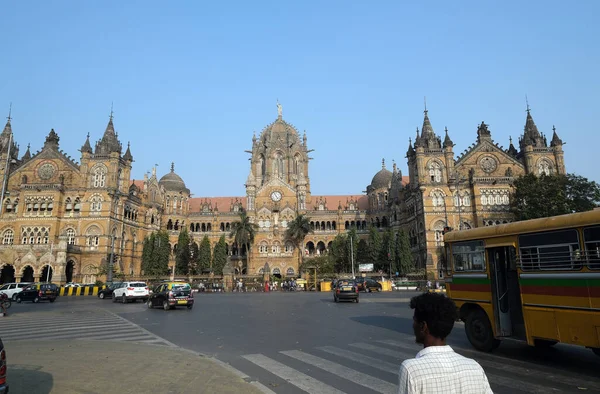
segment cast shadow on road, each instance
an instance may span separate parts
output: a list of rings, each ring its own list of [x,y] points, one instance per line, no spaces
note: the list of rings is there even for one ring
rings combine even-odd
[[[51,393],[54,385],[54,380],[52,374],[39,370],[43,367],[28,365],[17,364],[15,365],[9,365],[7,376],[7,381],[9,385],[11,393],[26,393],[47,394]]]
[[[350,320],[366,325],[373,326],[390,330],[409,335],[413,335],[412,326],[412,319],[391,316],[373,315],[371,316],[363,316],[351,317]]]

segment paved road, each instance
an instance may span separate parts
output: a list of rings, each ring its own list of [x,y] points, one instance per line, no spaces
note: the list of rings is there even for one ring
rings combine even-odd
[[[125,338],[131,329],[130,340],[138,340],[133,334],[135,329],[141,340],[158,341],[163,338],[170,343],[198,352],[211,355],[239,370],[251,380],[257,380],[277,393],[393,393],[396,388],[396,371],[402,360],[413,357],[420,350],[412,335],[412,312],[408,307],[409,293],[361,294],[361,303],[333,303],[330,294],[316,293],[246,293],[242,294],[199,294],[193,311],[181,309],[166,312],[160,309],[149,310],[142,303],[122,305],[96,299],[61,299],[55,304],[13,305],[12,314],[6,321],[0,318],[0,332],[5,335],[4,323],[20,319],[19,315],[44,317],[45,332],[36,334],[45,338],[67,334],[56,330],[67,328],[53,323],[72,311],[72,326],[111,326],[92,319],[107,318]],[[484,354],[473,350],[466,339],[463,324],[458,324],[448,341],[458,353],[475,359],[484,367],[495,393],[566,393],[575,392],[600,393],[600,359],[589,350],[560,345],[544,351],[516,342],[506,342],[492,354]],[[89,339],[103,339],[111,337],[112,327],[98,327],[78,334]],[[17,339],[20,335],[13,331],[8,334]],[[52,314],[40,312],[45,309]]]

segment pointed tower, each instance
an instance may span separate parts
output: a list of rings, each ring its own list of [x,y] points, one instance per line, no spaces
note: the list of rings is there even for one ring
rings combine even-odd
[[[112,109],[109,120],[103,136],[101,140],[97,142],[94,153],[96,156],[103,155],[107,156],[113,153],[117,153],[120,154],[122,150],[122,146],[116,135],[113,123],[113,114]]]
[[[420,137],[418,135],[418,143],[415,141],[415,156],[416,160],[415,167],[415,173],[418,185],[431,184],[441,184],[446,178],[444,169],[446,168],[444,152],[442,146],[441,138],[436,135],[430,121],[427,108],[425,108],[422,128]]]
[[[22,156],[21,161],[24,162],[30,159],[31,157],[30,148],[30,144],[28,144],[27,147],[27,149],[24,155]]]
[[[518,152],[513,143],[512,137],[509,137],[509,147],[506,152],[508,154],[514,158],[517,158],[518,154]]]
[[[447,179],[453,178],[454,174],[454,165],[455,163],[453,149],[454,144],[449,135],[447,126],[445,128],[445,136],[443,144],[443,149],[445,161]]]
[[[557,133],[554,124],[553,127],[553,136],[550,145],[554,153],[557,171],[558,173],[563,175],[566,174],[564,159],[564,152],[562,147],[565,143],[559,137]]]
[[[123,160],[130,162],[130,163],[134,161],[130,149],[130,142],[128,142],[127,147],[127,149],[124,155],[123,156]]]

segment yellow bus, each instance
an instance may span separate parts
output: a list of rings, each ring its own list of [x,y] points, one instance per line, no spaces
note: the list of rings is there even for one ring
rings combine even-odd
[[[600,210],[591,211],[459,231],[448,231],[444,237],[446,262],[445,275],[447,293],[456,303],[470,343],[477,349],[489,352],[496,348],[505,337],[522,340],[533,346],[551,346],[559,342],[587,347],[600,357]]]

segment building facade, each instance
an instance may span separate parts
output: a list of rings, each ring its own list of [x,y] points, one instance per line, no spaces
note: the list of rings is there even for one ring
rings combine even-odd
[[[312,193],[309,172],[310,151],[306,135],[284,120],[278,103],[278,117],[257,136],[253,136],[249,172],[245,185],[245,195],[229,197],[193,197],[172,163],[170,172],[158,179],[155,168],[141,180],[131,180],[133,157],[129,146],[124,150],[114,129],[112,113],[102,137],[92,147],[89,134],[81,148],[79,163],[59,149],[59,136],[54,130],[50,131],[41,150],[33,155],[29,149],[20,157],[14,138],[10,116],[0,136],[0,177],[3,181],[0,212],[0,282],[51,280],[56,283],[75,282],[90,283],[104,278],[110,253],[118,254],[117,269],[127,276],[143,276],[141,261],[143,239],[152,232],[163,228],[169,232],[173,251],[180,231],[185,227],[197,244],[207,235],[213,247],[224,234],[231,257],[249,254],[247,259],[232,259],[236,273],[258,275],[268,270],[272,275],[298,276],[299,253],[314,256],[326,253],[336,235],[355,228],[361,237],[367,237],[369,227],[405,229],[409,234],[417,266],[434,273],[440,269],[444,227],[461,229],[510,222],[509,206],[512,180],[519,175],[529,173],[565,173],[562,143],[555,130],[550,145],[538,130],[528,109],[524,131],[517,150],[511,141],[508,150],[493,142],[488,126],[482,122],[477,131],[476,142],[457,158],[447,129],[443,141],[434,131],[426,110],[422,128],[418,130],[414,143],[410,140],[407,155],[409,174],[404,177],[394,162],[391,172],[383,165],[364,191],[353,195],[316,195]],[[255,241],[250,251],[238,250],[229,237],[232,226],[243,209],[258,228]],[[284,238],[288,223],[299,213],[307,214],[314,232],[307,236],[303,250],[299,250]]]

